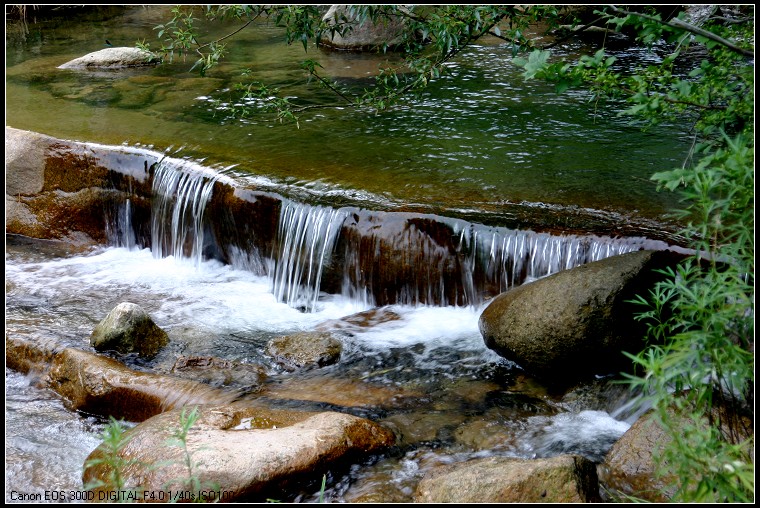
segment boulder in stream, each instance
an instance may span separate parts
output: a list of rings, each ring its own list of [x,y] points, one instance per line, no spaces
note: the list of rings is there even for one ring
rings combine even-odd
[[[302,368],[324,367],[338,362],[342,351],[342,343],[329,332],[304,332],[276,338],[270,340],[267,346],[267,352],[274,357],[275,361],[288,370],[294,370]]]
[[[359,25],[350,10],[350,6],[342,5],[332,5],[324,16],[322,21],[332,26],[336,26],[342,23],[350,22],[351,30],[342,35],[338,33],[332,34],[329,30],[324,32],[320,38],[320,44],[334,49],[359,51],[366,50],[375,50],[384,46],[391,47],[398,45],[403,41],[403,20],[399,17],[388,17],[374,23],[370,18]]]
[[[676,254],[665,251],[637,251],[608,258],[556,273],[528,284],[524,284],[499,295],[484,310],[479,321],[480,330],[487,346],[502,356],[515,362],[529,373],[551,384],[569,384],[581,379],[592,379],[595,374],[607,374],[626,369],[631,364],[621,351],[637,353],[643,349],[645,328],[633,318],[637,308],[628,301],[639,295],[645,295],[662,276],[653,270],[675,264]]]
[[[180,425],[181,410],[177,409],[156,416],[127,431],[128,442],[119,452],[119,456],[133,463],[121,473],[127,487],[139,487],[140,494],[148,493],[147,499],[168,500],[171,495],[190,490],[188,480],[191,476],[185,461],[188,456],[194,465],[193,474],[209,500],[236,501],[263,501],[269,497],[282,500],[282,489],[321,480],[321,475],[328,470],[332,471],[385,449],[393,444],[393,434],[377,424],[363,418],[336,412],[317,413],[275,410],[258,407],[238,407],[227,405],[199,406],[199,417],[187,434],[187,456],[181,447],[166,444]],[[105,462],[84,469],[83,481],[108,480],[111,467]],[[106,449],[102,445],[90,455],[88,460],[102,458]],[[108,486],[102,486],[98,494],[108,491]],[[191,489],[197,497],[198,489]]]
[[[90,338],[90,343],[96,351],[106,351],[113,350],[122,353],[137,352],[140,356],[150,358],[155,356],[161,348],[169,342],[167,333],[155,324],[146,311],[136,304],[128,302],[122,302],[113,309],[95,328]]]
[[[148,66],[159,64],[159,58],[151,52],[133,47],[109,47],[107,48],[93,52],[60,65],[58,68],[63,69],[115,69]]]

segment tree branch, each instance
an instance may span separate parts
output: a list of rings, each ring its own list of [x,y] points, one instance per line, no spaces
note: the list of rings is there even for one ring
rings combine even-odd
[[[251,19],[247,22],[241,27],[233,32],[214,41],[209,42],[199,46],[195,50],[202,55],[201,49],[212,44],[214,44],[233,36],[245,28],[252,23],[255,19],[259,17],[260,13],[258,13],[255,17]]]
[[[617,8],[616,6],[610,6],[611,10],[616,13],[628,16],[636,16],[645,19],[651,20],[669,27],[686,31],[709,39],[720,44],[737,53],[750,57],[754,57],[754,52],[749,50],[744,49],[738,46],[733,42],[718,36],[708,31],[695,26],[678,18],[672,18],[670,22],[664,21],[655,17],[641,13],[632,12]]]
[[[595,24],[605,18],[603,16],[588,23],[577,29],[572,31],[567,35],[548,45],[540,49],[547,50],[567,40],[575,35],[588,29]]]

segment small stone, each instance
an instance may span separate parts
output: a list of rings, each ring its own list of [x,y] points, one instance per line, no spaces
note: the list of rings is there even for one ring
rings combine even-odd
[[[301,368],[307,368],[322,367],[334,364],[339,361],[342,350],[342,343],[329,333],[319,332],[305,332],[276,338],[269,341],[267,348],[267,352],[274,357],[275,361],[288,370],[295,370]]]
[[[90,338],[90,343],[96,351],[116,351],[120,353],[126,353],[137,352],[140,356],[148,358],[154,357],[160,349],[168,343],[168,334],[156,325],[147,313],[138,305],[128,302],[123,302],[115,307],[95,328]]]

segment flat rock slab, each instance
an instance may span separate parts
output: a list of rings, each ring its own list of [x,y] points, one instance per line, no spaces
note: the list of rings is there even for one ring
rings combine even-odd
[[[133,421],[141,421],[164,411],[193,404],[231,402],[238,397],[234,393],[213,388],[203,383],[161,375],[135,371],[113,359],[71,348],[67,348],[55,356],[48,375],[50,388],[64,397],[66,405],[70,410],[79,410],[102,415],[108,415]]]

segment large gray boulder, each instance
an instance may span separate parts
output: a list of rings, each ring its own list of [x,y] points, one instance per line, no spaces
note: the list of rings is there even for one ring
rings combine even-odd
[[[136,352],[141,356],[150,358],[156,355],[160,349],[168,343],[168,334],[155,324],[146,311],[136,304],[128,302],[122,302],[113,309],[95,328],[90,338],[90,344],[98,351],[116,351],[122,353]]]
[[[282,500],[282,489],[321,479],[321,475],[383,450],[394,443],[393,434],[377,424],[363,418],[336,412],[311,413],[225,405],[199,407],[199,418],[189,431],[187,438],[187,456],[181,447],[166,444],[180,426],[180,410],[173,410],[151,418],[128,431],[128,443],[119,452],[119,456],[133,464],[121,473],[126,487],[139,487],[140,494],[148,493],[146,499],[165,500],[174,493],[191,490],[198,496],[198,488],[192,489],[186,481],[191,475],[196,477],[202,489],[207,492],[216,491],[221,501],[264,501],[268,496]],[[97,480],[108,481],[111,468],[106,461],[84,469],[83,479],[85,483]],[[102,458],[105,450],[102,445],[90,455],[88,460]],[[188,471],[186,460],[189,456],[193,467],[192,474]],[[113,488],[107,485],[98,489],[98,495]]]
[[[633,318],[637,308],[628,301],[636,295],[648,296],[649,291],[661,276],[652,270],[675,263],[674,255],[665,251],[638,251],[608,258],[557,273],[534,282],[520,286],[501,294],[493,300],[483,312],[479,321],[480,330],[487,346],[502,356],[515,362],[529,373],[551,383],[569,383],[598,374],[617,372],[631,363],[621,352],[637,353],[643,349],[644,327]]]
[[[492,457],[453,464],[434,469],[423,478],[418,485],[415,501],[426,503],[572,503],[599,501],[598,482],[595,463],[580,456],[562,455],[544,459],[525,459],[506,457]]]
[[[326,32],[320,38],[320,44],[334,49],[358,51],[363,50],[374,50],[381,47],[385,44],[391,48],[401,43],[403,39],[403,20],[399,17],[384,18],[376,24],[369,19],[359,25],[350,10],[351,6],[339,5],[332,5],[322,20],[334,26],[339,23],[351,23],[352,29],[343,35]]]
[[[88,70],[115,69],[155,65],[159,63],[159,59],[153,53],[133,47],[109,47],[72,60],[61,65],[57,68],[64,69],[83,69]]]

